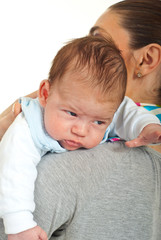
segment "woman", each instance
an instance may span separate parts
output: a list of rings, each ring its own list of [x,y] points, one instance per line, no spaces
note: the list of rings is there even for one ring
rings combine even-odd
[[[147,148],[127,149],[122,142],[113,144],[103,144],[94,149],[88,150],[81,150],[59,155],[47,155],[39,166],[39,176],[37,180],[35,196],[36,205],[35,216],[36,220],[41,227],[46,230],[49,237],[60,239],[102,239],[122,240],[131,239],[161,239],[161,208],[160,210],[161,198],[160,188],[161,180],[161,154],[157,152],[161,150],[160,145],[155,146],[156,151]],[[110,7],[97,21],[94,27],[91,30],[89,34],[110,35],[121,50],[127,67],[128,75],[127,95],[132,98],[135,102],[142,103],[147,103],[149,107],[155,107],[160,114],[160,107],[155,105],[161,105],[161,75],[161,1],[157,0],[125,0]],[[3,119],[2,124],[7,115],[8,122],[3,131],[12,121],[19,105],[17,103],[14,114],[10,109],[7,113],[2,115]],[[7,238],[3,235],[1,226],[0,231],[0,239],[3,240]]]
[[[147,105],[146,109],[156,111],[161,120],[161,56],[161,1],[159,0],[152,1],[148,0],[131,0],[128,0],[112,5],[97,21],[94,27],[90,30],[90,34],[97,35],[102,35],[106,36],[106,34],[110,35],[113,39],[121,51],[126,64],[128,75],[127,88],[126,95],[133,99],[137,103],[143,106]],[[161,152],[161,145],[153,147],[156,150]]]

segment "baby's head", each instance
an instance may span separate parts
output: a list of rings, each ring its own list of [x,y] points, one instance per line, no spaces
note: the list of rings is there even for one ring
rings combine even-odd
[[[126,70],[124,62],[120,54],[120,52],[114,44],[113,39],[104,39],[103,37],[99,37],[87,36],[88,37],[79,38],[71,41],[66,45],[60,49],[53,61],[49,74],[49,79],[50,87],[56,83],[58,84],[64,81],[64,76],[68,74],[74,74],[79,76],[73,80],[78,84],[83,85],[89,88],[89,91],[93,90],[97,90],[99,92],[101,97],[109,98],[109,94],[113,96],[116,90],[116,97],[115,101],[121,102],[123,98],[125,93],[126,83]],[[70,84],[71,78],[68,79],[68,84]]]
[[[100,143],[108,126],[111,122],[114,114],[122,101],[124,97],[126,86],[126,80],[127,76],[125,64],[121,56],[120,52],[114,44],[111,39],[108,40],[101,37],[91,36],[75,39],[60,49],[53,61],[49,74],[49,80],[46,80],[41,83],[39,91],[39,97],[40,103],[44,108],[44,121],[47,132],[65,148],[69,150],[74,150],[81,147],[87,148],[91,148]]]

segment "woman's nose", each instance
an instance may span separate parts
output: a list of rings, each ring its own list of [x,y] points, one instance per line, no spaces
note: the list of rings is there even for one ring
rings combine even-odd
[[[88,124],[81,121],[79,122],[78,122],[72,126],[72,133],[73,133],[79,136],[84,137],[87,135],[89,127]]]

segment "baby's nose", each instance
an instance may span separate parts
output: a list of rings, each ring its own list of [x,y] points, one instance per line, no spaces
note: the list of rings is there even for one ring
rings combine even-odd
[[[73,133],[79,136],[84,137],[87,135],[89,127],[88,124],[81,122],[78,123],[73,125],[72,129],[72,133]]]

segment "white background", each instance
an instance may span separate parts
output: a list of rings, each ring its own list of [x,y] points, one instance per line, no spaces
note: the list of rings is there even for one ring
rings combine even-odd
[[[51,63],[57,51],[62,47],[64,43],[73,38],[80,37],[87,35],[89,30],[94,24],[99,16],[112,4],[118,2],[114,0],[0,0],[0,113],[4,110],[16,99],[38,89],[40,81],[47,78]]]

